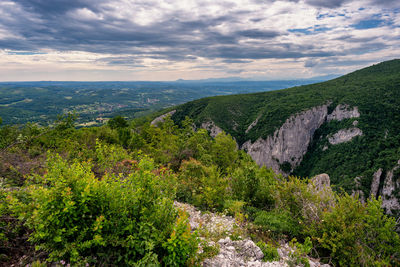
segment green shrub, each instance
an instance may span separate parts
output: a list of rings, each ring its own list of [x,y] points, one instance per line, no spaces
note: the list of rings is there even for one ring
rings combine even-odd
[[[334,195],[330,188],[324,188],[318,189],[311,180],[305,179],[303,180],[299,178],[290,176],[288,179],[277,184],[275,198],[277,210],[282,210],[289,213],[292,220],[297,221],[300,227],[298,234],[302,234],[303,239],[307,234],[307,227],[311,224],[319,220],[320,222],[323,211],[329,211],[334,204]]]
[[[253,161],[248,161],[245,159],[241,161],[241,166],[237,167],[231,174],[230,187],[232,191],[232,197],[244,201],[252,206],[260,208],[269,208],[273,206],[274,202],[274,192],[276,185],[275,175],[272,170],[262,167],[261,168]]]
[[[174,259],[178,263],[186,262],[193,256],[196,239],[188,230],[187,221],[181,218],[176,219],[177,214],[174,208],[172,199],[173,195],[165,186],[169,178],[156,174],[153,162],[145,158],[138,163],[138,170],[126,177],[116,177],[112,175],[107,175],[101,179],[97,179],[91,171],[91,165],[87,163],[76,163],[69,165],[58,156],[48,155],[48,172],[43,177],[35,176],[32,180],[32,184],[26,187],[27,197],[23,198],[14,197],[10,200],[13,210],[32,232],[29,239],[40,250],[47,252],[49,261],[58,261],[62,260],[78,265],[86,263],[91,264],[101,263],[123,266],[139,264],[144,265],[156,264]],[[171,244],[179,244],[179,248],[170,250]]]
[[[178,199],[192,204],[203,209],[217,210],[221,211],[224,207],[224,203],[228,195],[228,181],[221,173],[216,166],[206,167],[197,160],[191,159],[191,160],[182,162],[180,173],[178,177],[178,182],[177,195]]]
[[[385,215],[381,206],[381,201],[373,199],[363,204],[355,197],[345,194],[337,198],[337,202],[331,211],[324,212],[322,216],[322,220],[313,224],[310,232],[316,244],[321,256],[325,256],[330,257],[333,263],[342,266],[396,266],[400,264],[400,237],[395,231],[396,222],[394,218],[390,218]]]
[[[118,116],[111,118],[107,123],[107,124],[111,129],[115,129],[124,128],[128,127],[128,123],[124,118],[120,116]]]
[[[168,252],[167,256],[163,258],[163,263],[168,266],[183,266],[189,264],[194,264],[195,259],[194,255],[195,255],[198,249],[199,240],[197,238],[196,234],[191,234],[191,231],[189,223],[188,216],[184,211],[180,211],[172,232],[170,236],[163,246]]]
[[[260,248],[264,255],[263,260],[264,262],[275,261],[279,261],[280,259],[280,257],[277,248],[269,244],[264,243],[263,241],[259,241],[256,245]]]
[[[310,254],[311,250],[313,247],[312,241],[311,241],[310,237],[306,237],[306,238],[303,244],[297,242],[296,238],[295,238],[289,243],[293,250],[289,255],[289,258],[287,262],[289,266],[299,266],[300,264],[306,267],[310,267],[310,264],[307,255]]]
[[[213,163],[217,165],[221,169],[223,173],[226,173],[227,169],[235,163],[238,158],[237,145],[235,141],[229,134],[222,132],[215,137],[212,143],[210,153]]]
[[[243,213],[243,207],[244,207],[246,203],[244,201],[232,200],[228,200],[230,199],[226,200],[224,204],[224,208],[230,216],[235,216],[238,214]]]
[[[24,255],[31,254],[32,249],[27,242],[27,238],[28,232],[21,222],[13,215],[9,201],[10,198],[9,193],[6,188],[0,188],[0,266],[6,266],[5,262],[6,263],[11,261],[15,259],[20,259]],[[23,196],[23,193],[20,194]]]
[[[116,165],[116,163],[125,159],[129,159],[130,157],[125,149],[117,145],[110,145],[103,143],[102,143],[98,140],[96,140],[96,150],[95,154],[97,158],[97,162],[98,168],[100,172],[109,171]]]
[[[271,232],[273,235],[277,236],[286,235],[295,236],[299,233],[301,228],[298,221],[291,217],[290,213],[283,211],[282,212],[274,211],[269,212],[267,211],[261,211],[256,214],[254,224],[260,226],[265,231]]]

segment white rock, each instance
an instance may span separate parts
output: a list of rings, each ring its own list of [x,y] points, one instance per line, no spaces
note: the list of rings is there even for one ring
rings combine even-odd
[[[256,126],[261,116],[260,114],[256,119],[256,120],[251,123],[248,127],[245,132],[246,134],[255,126]]]
[[[215,137],[219,134],[223,132],[223,131],[220,127],[216,126],[214,122],[213,121],[209,121],[201,124],[201,128],[205,129],[210,132],[210,136]]]
[[[394,194],[394,191],[398,190],[400,187],[400,178],[398,177],[394,177],[394,173],[399,167],[400,161],[399,161],[397,166],[395,166],[392,170],[388,172],[385,178],[383,187],[382,192],[382,207],[385,208],[387,213],[389,214],[393,214],[393,211],[397,211],[400,210],[400,205],[399,201]]]
[[[347,129],[342,129],[340,130],[331,137],[328,140],[330,144],[334,145],[342,143],[351,141],[354,137],[358,136],[362,136],[363,134],[361,129],[354,127]]]
[[[344,119],[352,118],[356,118],[360,117],[360,114],[358,110],[358,107],[353,107],[353,109],[350,108],[350,106],[345,104],[345,105],[339,104],[332,113],[327,116],[327,121],[336,120],[340,121]]]
[[[380,179],[382,174],[382,168],[379,168],[373,175],[373,179],[372,181],[371,188],[370,192],[371,196],[377,197],[378,196],[378,192],[380,183]]]
[[[168,116],[172,116],[176,111],[177,110],[173,110],[160,116],[154,119],[151,123],[151,125],[152,125],[156,126],[158,123],[163,122],[166,117]]]
[[[296,167],[301,161],[304,155],[307,151],[308,146],[312,139],[314,133],[324,122],[326,118],[328,110],[328,104],[319,106],[290,117],[285,122],[280,128],[275,131],[273,135],[263,139],[260,138],[253,143],[249,140],[242,145],[242,148],[260,165],[264,165],[271,168],[276,172],[284,173],[280,169],[280,165],[288,161],[293,168]]]

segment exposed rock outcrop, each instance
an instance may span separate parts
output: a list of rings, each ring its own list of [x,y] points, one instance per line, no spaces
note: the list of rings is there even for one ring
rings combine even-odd
[[[285,173],[280,169],[280,165],[289,162],[292,168],[293,168],[299,164],[307,150],[308,146],[312,139],[314,133],[324,122],[327,116],[328,110],[328,105],[322,105],[303,112],[287,119],[283,125],[270,136],[265,139],[260,138],[253,143],[250,141],[245,142],[241,147],[260,165],[264,165],[272,168],[275,172]]]
[[[177,110],[173,110],[160,116],[154,119],[151,123],[151,125],[152,125],[156,126],[158,123],[163,122],[166,117],[168,116],[172,116],[176,111]]]
[[[261,116],[259,115],[256,119],[256,120],[251,123],[248,127],[245,132],[246,134],[255,126],[256,126]]]
[[[210,132],[210,136],[215,137],[220,133],[224,131],[219,127],[212,121],[208,121],[201,124],[201,128],[208,130]]]
[[[396,190],[398,192],[400,188],[400,178],[398,172],[399,167],[400,169],[400,159],[397,164],[393,169],[388,172],[385,178],[382,190],[382,207],[386,209],[387,214],[392,214],[400,211],[400,205],[398,197],[395,194]]]
[[[219,252],[215,257],[203,260],[202,266],[212,267],[216,266],[221,267],[257,266],[262,267],[269,267],[288,266],[287,261],[288,261],[293,250],[287,243],[282,242],[277,250],[280,257],[280,261],[266,262],[262,261],[264,255],[260,248],[251,240],[247,238],[234,241],[230,239],[229,235],[231,235],[235,229],[242,227],[241,225],[237,223],[233,217],[229,216],[223,216],[212,213],[203,213],[191,205],[174,201],[174,205],[179,209],[184,210],[189,214],[189,222],[192,229],[206,229],[210,236],[223,236],[216,242],[212,241],[200,236],[203,240],[207,241],[209,246],[215,246],[219,247]],[[316,259],[312,258],[308,258],[311,267],[329,267],[329,264],[322,264]],[[200,252],[202,249],[200,246]]]
[[[328,209],[334,205],[334,198],[335,200],[334,194],[330,185],[330,178],[328,174],[325,173],[314,176],[308,185],[308,189],[314,196],[318,196],[320,201],[319,206]],[[305,201],[305,203],[303,199],[303,204],[302,213],[303,217],[309,219],[307,220],[316,221],[320,220],[320,214],[316,205],[311,201]],[[300,195],[296,197],[302,198],[302,196]]]
[[[212,234],[217,235],[222,233],[231,234],[235,227],[240,227],[236,223],[234,218],[230,216],[218,216],[214,214],[210,213],[203,213],[195,208],[194,206],[187,204],[174,201],[174,205],[178,208],[184,210],[189,213],[189,223],[192,229],[194,230],[198,229],[202,227],[206,228],[209,233]]]
[[[312,183],[318,191],[322,191],[327,189],[326,188],[332,189],[330,187],[330,178],[328,174],[324,173],[321,174],[317,175],[312,178],[311,181]]]
[[[378,192],[380,183],[380,181],[382,174],[382,168],[379,168],[373,175],[373,177],[371,185],[370,195],[375,197],[378,196]]]
[[[360,116],[360,114],[358,110],[358,107],[354,107],[351,109],[349,105],[344,104],[344,105],[341,104],[337,106],[332,113],[327,116],[327,121],[336,120],[340,121],[344,119],[355,118],[361,117]]]
[[[220,248],[220,251],[218,255],[211,259],[207,259],[203,262],[203,266],[207,266],[211,267],[216,266],[224,266],[228,267],[241,266],[280,266],[278,265],[270,265],[261,261],[264,255],[260,248],[251,240],[244,240],[232,241],[228,236],[227,238],[218,240],[218,244]]]
[[[333,145],[351,141],[354,137],[359,136],[360,136],[363,134],[361,129],[355,127],[351,127],[353,128],[343,129],[339,130],[337,133],[333,134],[333,136],[328,139],[329,143]]]

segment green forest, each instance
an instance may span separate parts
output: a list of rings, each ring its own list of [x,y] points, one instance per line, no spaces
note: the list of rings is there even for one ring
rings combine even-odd
[[[370,199],[365,203],[360,202],[357,195],[351,196],[342,190],[318,189],[313,180],[291,176],[285,178],[264,167],[260,167],[246,154],[240,150],[231,135],[222,133],[212,139],[205,129],[193,130],[193,120],[188,117],[182,119],[178,125],[169,117],[154,127],[148,117],[128,121],[121,117],[114,117],[105,126],[75,129],[75,116],[70,114],[62,117],[51,127],[41,127],[34,124],[19,126],[2,125],[0,129],[0,261],[2,265],[18,264],[44,267],[49,264],[79,266],[199,266],[204,259],[218,255],[218,245],[209,246],[207,241],[213,238],[205,232],[192,231],[188,223],[188,215],[174,207],[174,201],[189,203],[206,212],[215,212],[233,216],[243,227],[229,237],[236,239],[251,237],[263,251],[265,261],[276,259],[280,240],[290,241],[294,248],[291,266],[302,263],[307,266],[306,256],[315,257],[334,266],[400,266],[400,238],[396,230],[396,220],[384,214],[379,200]]]

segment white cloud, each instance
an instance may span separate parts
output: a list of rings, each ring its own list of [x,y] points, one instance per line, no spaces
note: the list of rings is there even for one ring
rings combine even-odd
[[[0,48],[3,52],[0,61],[0,79],[12,78],[37,80],[63,78],[69,80],[111,80],[117,78],[121,80],[170,80],[181,78],[190,79],[229,76],[233,73],[245,77],[262,77],[270,79],[297,78],[334,73],[344,73],[368,64],[398,56],[400,49],[399,31],[400,27],[399,10],[392,7],[400,4],[392,1],[389,9],[383,5],[371,4],[370,0],[343,1],[336,0],[329,3],[335,8],[327,8],[323,1],[310,1],[200,0],[179,1],[175,0],[126,0],[76,1],[65,9],[55,10],[53,6],[37,7],[34,1],[0,1]],[[353,25],[372,19],[382,20],[383,25],[366,29],[355,29]],[[28,51],[28,53],[7,53],[6,51]],[[18,71],[26,75],[17,75]],[[35,71],[29,74],[30,69]]]

